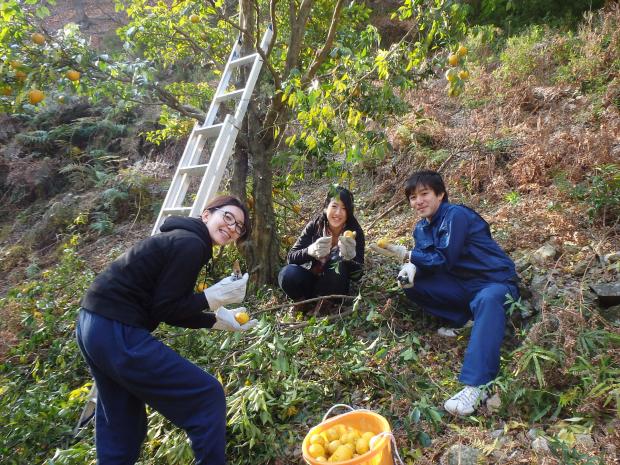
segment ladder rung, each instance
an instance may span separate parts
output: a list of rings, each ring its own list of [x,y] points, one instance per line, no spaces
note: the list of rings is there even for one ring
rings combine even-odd
[[[234,99],[240,98],[243,94],[245,90],[246,89],[240,89],[232,92],[226,93],[218,96],[213,99],[217,102],[221,102],[229,100]]]
[[[242,66],[253,63],[256,57],[259,56],[257,53],[256,53],[232,60],[229,64],[230,67],[237,67]]]
[[[191,207],[175,207],[171,208],[166,208],[162,209],[162,214],[165,215],[179,215],[188,216],[190,213],[192,209]]]
[[[210,126],[202,127],[198,127],[194,129],[194,133],[202,135],[208,138],[210,137],[214,137],[218,136],[220,131],[223,126],[223,122],[219,124],[212,125]]]
[[[201,175],[205,172],[208,166],[208,164],[201,164],[199,165],[195,165],[184,167],[180,167],[178,171],[180,175],[181,174],[200,175]]]

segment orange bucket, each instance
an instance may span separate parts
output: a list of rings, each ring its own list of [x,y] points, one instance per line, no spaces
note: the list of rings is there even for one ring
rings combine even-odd
[[[346,461],[336,462],[341,465],[393,465],[391,449],[391,429],[389,423],[383,416],[368,410],[353,410],[350,412],[333,417],[328,420],[325,419],[331,411],[330,409],[320,424],[312,428],[303,440],[302,449],[303,457],[307,464],[314,465],[321,465],[325,462],[319,462],[309,454],[310,438],[315,434],[319,434],[338,424],[353,427],[361,431],[371,431],[376,435],[382,433],[387,433],[378,438],[372,449],[364,454]]]

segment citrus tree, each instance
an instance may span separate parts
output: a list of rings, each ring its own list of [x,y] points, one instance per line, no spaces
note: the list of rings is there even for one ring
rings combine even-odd
[[[161,105],[160,129],[147,135],[154,142],[186,134],[196,121],[201,121],[227,57],[230,45],[240,34],[247,49],[255,49],[267,25],[273,26],[274,36],[270,49],[264,52],[264,70],[237,141],[231,190],[245,199],[250,185],[256,225],[252,245],[247,251],[248,264],[258,283],[273,283],[279,266],[276,216],[273,201],[274,180],[286,185],[303,172],[308,160],[317,161],[326,176],[347,178],[344,167],[365,160],[380,160],[388,149],[381,122],[392,115],[408,110],[400,94],[433,70],[433,57],[440,57],[440,49],[452,45],[464,31],[466,7],[453,0],[406,0],[392,15],[406,26],[403,36],[394,43],[384,43],[376,27],[371,24],[371,10],[362,2],[322,0],[287,1],[240,0],[238,6],[219,0],[183,0],[172,4],[142,0],[116,0],[116,7],[127,14],[127,24],[116,31],[120,46],[106,51],[93,49],[74,24],[57,31],[45,31],[40,20],[49,13],[49,0],[10,0],[2,4],[2,32],[0,36],[0,56],[2,60],[2,94],[0,105],[6,111],[18,111],[27,105],[45,105],[50,97],[63,99],[69,94],[83,95],[94,101],[109,100],[118,105]]]

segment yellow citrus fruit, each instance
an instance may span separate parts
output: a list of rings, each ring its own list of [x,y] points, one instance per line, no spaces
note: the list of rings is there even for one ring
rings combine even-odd
[[[9,63],[10,65],[13,69],[17,69],[21,68],[22,65],[19,61],[15,60],[11,60]]]
[[[45,94],[41,91],[37,89],[31,89],[28,94],[29,102],[34,105],[39,103],[40,102],[45,98]]]
[[[72,70],[67,71],[66,76],[69,80],[74,81],[76,81],[80,79],[81,73],[77,71],[72,69]]]
[[[383,238],[382,238],[377,241],[377,245],[382,248],[387,248],[389,244],[389,242],[387,239]]]
[[[375,433],[368,431],[369,432],[365,432],[362,434],[362,438],[367,439],[365,440],[370,441],[371,438],[374,437]]]
[[[315,460],[318,462],[327,462],[327,458],[324,456],[320,456],[315,458]]]
[[[198,15],[194,14],[193,13],[190,17],[190,21],[195,24],[199,22],[200,22],[200,17]]]
[[[310,444],[318,444],[322,446],[325,446],[326,442],[324,438],[319,434],[313,434],[310,438],[309,440]]]
[[[463,80],[467,80],[469,77],[469,72],[466,70],[462,70],[458,73],[458,77]]]
[[[2,93],[2,95],[8,96],[12,94],[12,90],[10,86],[3,86],[1,89],[0,93]]]
[[[250,318],[247,312],[240,312],[236,314],[235,313],[235,318],[238,323],[242,325],[248,322]],[[318,454],[321,455],[323,454]]]
[[[330,457],[330,461],[335,462],[350,460],[353,456],[353,448],[348,445],[340,445],[334,452]]]
[[[356,236],[356,231],[352,231],[346,230],[345,232],[344,230],[343,236],[349,238],[355,238]]]
[[[459,60],[459,56],[455,54],[450,54],[448,57],[448,64],[451,66],[455,66],[457,65]]]
[[[338,440],[333,440],[327,445],[327,449],[330,454],[333,454],[338,448],[342,446],[342,443]]]
[[[15,77],[18,81],[22,82],[25,81],[25,80],[27,76],[25,72],[21,71],[16,71],[15,73]]]
[[[336,429],[332,427],[325,432],[326,437],[329,442],[336,440],[340,437],[339,433]]]
[[[456,80],[458,74],[456,70],[457,69],[451,68],[447,70],[445,74],[446,79],[451,82]]]
[[[208,287],[205,283],[201,283],[197,285],[197,292],[204,292],[204,290]]]
[[[293,207],[292,208],[295,213],[298,214],[301,212],[301,206],[299,205],[293,205]]]
[[[462,57],[464,56],[468,53],[468,49],[463,45],[461,45],[458,47],[457,54]]]
[[[309,454],[314,458],[325,455],[325,451],[322,445],[318,444],[311,444],[308,449]]]
[[[361,437],[359,438],[358,438],[355,444],[355,448],[357,453],[359,454],[363,454],[369,451],[370,449],[369,445],[369,441],[367,438]]]
[[[347,432],[347,429],[345,425],[341,424],[338,424],[333,427],[338,431],[339,435],[340,436],[341,436]]]
[[[36,33],[32,34],[31,38],[34,43],[38,45],[42,45],[45,44],[46,40],[43,34],[39,33]]]

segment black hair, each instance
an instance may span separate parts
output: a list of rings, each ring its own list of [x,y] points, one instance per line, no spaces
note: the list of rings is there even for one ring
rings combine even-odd
[[[232,205],[241,209],[244,214],[244,220],[245,232],[237,239],[236,243],[238,244],[242,243],[248,239],[252,230],[251,218],[247,207],[236,197],[231,195],[221,195],[208,202],[203,211],[207,210],[211,212],[228,205]]]
[[[354,215],[354,196],[349,190],[341,186],[334,184],[329,187],[323,206],[323,210],[327,208],[332,199],[338,199],[344,204],[347,214],[347,219],[345,225],[347,227],[354,230],[361,227]],[[328,223],[326,214],[322,211],[319,221],[319,227],[323,230]]]
[[[426,187],[432,189],[437,196],[443,193],[444,194],[442,202],[448,202],[448,193],[441,175],[438,172],[430,170],[422,170],[416,172],[406,180],[404,188],[405,190],[405,195],[407,199],[416,191],[418,187]]]

